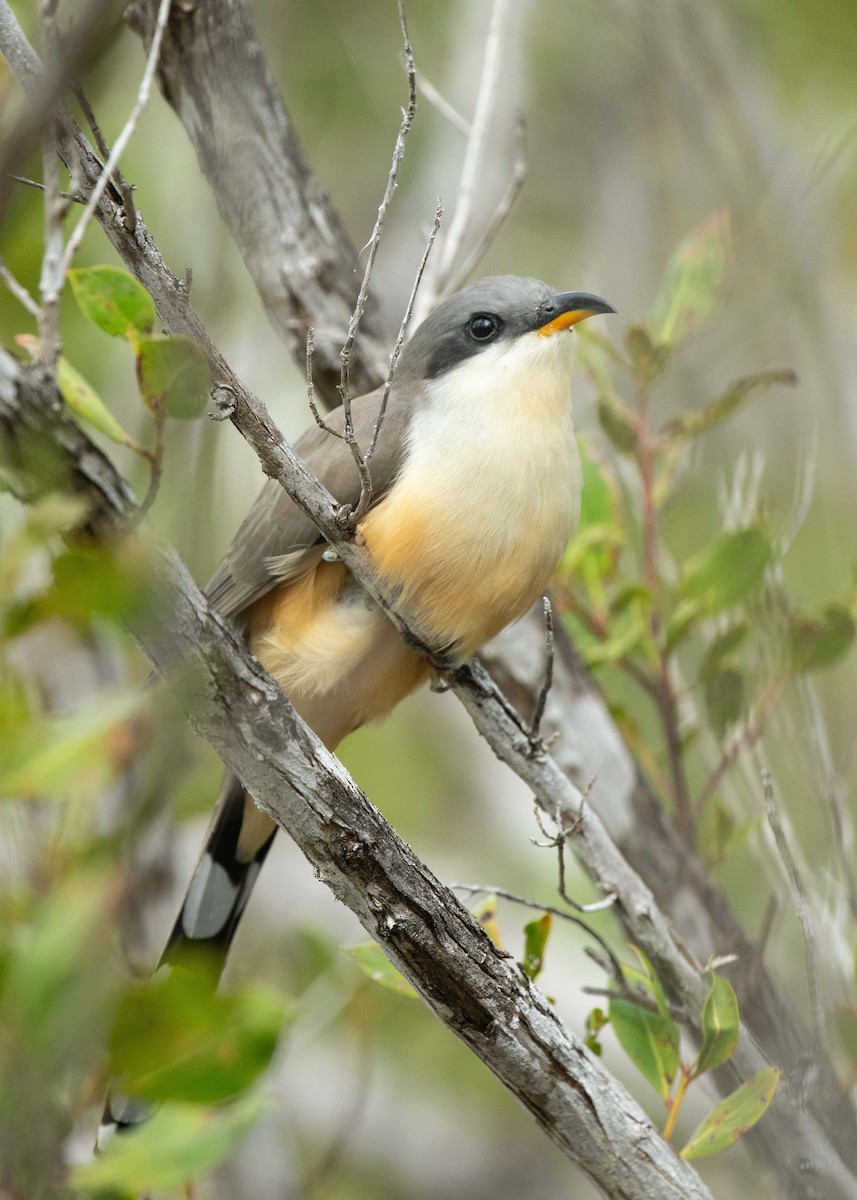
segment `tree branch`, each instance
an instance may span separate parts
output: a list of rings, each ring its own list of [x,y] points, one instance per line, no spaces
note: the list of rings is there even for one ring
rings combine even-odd
[[[164,599],[161,618],[137,620],[132,631],[162,677],[181,675],[189,719],[251,792],[259,805],[290,834],[336,897],[348,906],[444,1023],[461,1038],[530,1111],[553,1142],[615,1200],[710,1200],[710,1194],[694,1171],[673,1153],[628,1094],[607,1074],[597,1059],[561,1025],[552,1007],[510,958],[498,950],[468,911],[427,870],[358,789],[338,761],[295,714],[284,694],[197,588],[173,550],[157,546],[157,589]],[[0,351],[0,422],[4,455],[37,486],[41,455],[32,456],[34,438],[56,447],[69,484],[91,500],[90,525],[103,531],[124,527],[132,501],[124,481],[67,416],[51,383]]]
[[[801,1104],[779,1104],[765,1117],[753,1139],[791,1194],[796,1180],[803,1196],[853,1197],[857,1141],[853,1109],[827,1058],[815,1064],[815,1087],[807,1094],[801,1086],[801,1050],[807,1039],[763,971],[755,988],[757,960],[721,894],[713,888],[700,864],[681,844],[663,818],[592,683],[575,658],[561,627],[557,629],[556,680],[547,705],[546,727],[563,730],[555,751],[569,777],[584,782],[596,775],[593,803],[614,833],[623,849],[684,933],[698,960],[736,948],[742,956],[736,968],[748,985],[741,993],[743,1022],[775,1061],[793,1065],[793,1091],[801,1094]],[[302,479],[300,463],[288,464],[288,453],[262,407],[243,390],[211,344],[188,303],[185,286],[168,272],[144,226],[131,237],[121,223],[121,208],[108,191],[99,208],[99,220],[129,267],[152,293],[166,328],[198,338],[210,354],[216,388],[235,400],[235,421],[257,448],[267,471]],[[265,163],[272,171],[271,186],[255,193],[252,208],[233,212],[234,219],[246,221],[243,241],[257,239],[250,258],[261,265],[284,240],[302,263],[326,263],[349,283],[352,261],[331,254],[336,241],[324,222],[305,222],[306,206],[283,214],[277,202],[306,167],[304,160],[290,161],[277,140],[282,130],[274,123],[271,146],[261,147]],[[204,96],[221,111],[232,84],[231,47],[249,27],[239,0],[211,0],[180,20],[218,26],[202,52],[187,29],[188,62],[177,53],[175,36],[162,57],[162,75],[168,98],[200,88],[199,101],[184,96],[191,115]],[[540,615],[501,637],[488,658],[522,711],[531,711],[541,678],[533,679],[533,664],[540,664],[543,633]],[[101,167],[70,122],[62,126],[61,146],[78,145],[86,187]],[[260,135],[252,109],[244,103],[231,118],[230,136],[237,142]],[[281,278],[271,304],[280,313],[295,300],[289,280]],[[252,37],[242,50],[253,70],[265,72],[262,54]],[[217,136],[206,123],[196,122],[194,137]],[[330,309],[322,295],[318,312],[321,323]],[[304,182],[311,201],[317,186],[311,179]],[[852,1170],[848,1175],[827,1139]],[[255,231],[269,230],[270,246]],[[287,457],[267,456],[271,445]],[[295,340],[302,357],[305,345],[300,337]],[[371,375],[372,354],[363,358]],[[530,636],[537,639],[537,649],[528,648]],[[370,345],[363,334],[357,349]],[[512,722],[512,738],[520,732]]]

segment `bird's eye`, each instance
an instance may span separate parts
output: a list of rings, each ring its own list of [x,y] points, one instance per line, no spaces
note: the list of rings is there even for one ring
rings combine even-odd
[[[480,313],[471,317],[466,328],[470,337],[477,342],[486,343],[494,339],[500,331],[501,323],[498,317],[492,314]]]

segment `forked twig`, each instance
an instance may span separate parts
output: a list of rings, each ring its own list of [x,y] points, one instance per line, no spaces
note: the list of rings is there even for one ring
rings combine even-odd
[[[99,151],[105,163],[110,159],[110,151],[93,110],[80,84],[75,84],[73,90],[82,111],[92,133]],[[126,228],[132,233],[136,230],[137,220],[136,210],[133,200],[132,188],[116,165],[113,173],[116,186],[121,196],[124,208]]]
[[[378,209],[375,225],[368,244],[368,255],[361,284],[343,347],[340,354],[341,366],[340,382],[338,388],[344,411],[344,437],[352,452],[361,479],[361,494],[356,511],[365,512],[372,500],[372,485],[365,457],[356,440],[352,419],[350,385],[350,364],[357,333],[367,302],[369,287],[386,215],[396,187],[399,167],[404,154],[405,144],[411,129],[416,110],[416,75],[415,64],[407,29],[403,0],[396,0],[403,40],[408,87],[408,104],[402,111],[402,119],[395,145],[385,191]],[[350,525],[356,524],[354,512],[349,517]]]
[[[516,151],[510,180],[488,223],[479,239],[456,272],[450,275],[444,288],[444,294],[457,290],[474,270],[495,240],[502,226],[512,209],[525,181],[527,172],[526,150],[526,124],[524,114],[519,110],[516,115]]]
[[[454,891],[462,891],[469,895],[489,894],[522,906],[549,914],[572,924],[583,930],[598,944],[610,963],[610,972],[624,996],[630,992],[620,961],[602,935],[580,917],[551,905],[547,905],[493,886],[459,883],[452,883],[448,886]],[[604,904],[590,907],[578,906],[578,911],[585,912],[598,911]]]
[[[368,463],[374,451],[385,415],[394,374],[412,316],[418,290],[422,281],[428,260],[430,254],[439,230],[443,214],[443,205],[438,199],[434,216],[424,251],[417,271],[392,353],[379,412],[374,426],[370,444],[364,457]]]
[[[83,212],[67,243],[58,267],[60,280],[64,279],[81,242],[87,227],[108,185],[111,181],[120,158],[137,127],[141,115],[148,103],[160,53],[161,44],[169,16],[172,0],[160,0],[156,23],[143,75],[132,110],[117,138]]]

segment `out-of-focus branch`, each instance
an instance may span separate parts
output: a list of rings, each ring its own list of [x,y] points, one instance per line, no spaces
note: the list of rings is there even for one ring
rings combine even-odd
[[[653,796],[643,783],[599,694],[583,671],[563,660],[572,656],[562,631],[558,629],[555,679],[546,714],[546,726],[563,731],[554,751],[573,780],[598,777],[592,800],[633,863],[652,886],[702,963],[710,954],[748,946],[722,895],[711,887],[703,869],[664,822]],[[743,1021],[776,1061],[794,1064],[795,1079],[785,1084],[801,1101],[776,1105],[753,1135],[789,1193],[795,1180],[813,1183],[800,1194],[832,1200],[854,1196],[857,1170],[843,1167],[842,1162],[853,1163],[857,1143],[853,1110],[828,1061],[814,1064],[816,1085],[808,1091],[800,1085],[800,1047],[806,1043],[792,1016],[762,971],[758,989],[741,994]],[[108,193],[99,207],[99,220],[129,267],[152,293],[166,328],[197,338],[208,350],[219,391],[234,402],[234,420],[257,448],[266,470],[295,486],[303,478],[301,465],[291,462],[264,410],[239,385],[208,339],[188,303],[184,285],[169,273],[141,222],[132,238],[122,227],[120,207]],[[513,684],[520,709],[530,711],[540,683],[543,636],[540,614],[534,625],[526,621],[502,638],[504,687]],[[305,261],[330,261],[329,232],[321,225],[302,225],[302,209],[276,233],[272,246],[279,246],[281,234]],[[214,94],[206,100],[220,108],[219,86],[229,87],[230,61],[210,62],[201,77]],[[273,227],[265,192],[242,214],[251,229]],[[235,14],[243,29],[240,0],[228,4],[209,0],[205,18],[229,24]],[[85,154],[87,144],[80,139],[85,185],[99,164]],[[233,27],[215,44],[227,51],[236,34]],[[279,304],[290,303],[288,281],[284,279]],[[246,51],[255,64],[262,59],[257,43]],[[350,263],[341,260],[337,268],[350,280]],[[195,87],[189,65],[183,88]],[[65,140],[79,138],[73,128],[65,126]],[[277,160],[287,176],[296,166]],[[530,634],[538,641],[535,652],[526,642]],[[640,923],[646,926],[648,911],[644,905]],[[755,968],[752,947],[745,962]],[[180,59],[173,64],[178,72],[186,70]],[[265,162],[275,159],[269,149]],[[309,196],[315,185],[306,182]]]
[[[192,141],[201,168],[211,184],[220,211],[258,288],[270,320],[299,362],[304,358],[308,326],[315,327],[314,380],[318,396],[331,408],[339,403],[340,355],[358,293],[358,256],[329,198],[310,169],[255,34],[244,3],[207,3],[174,6],[159,59],[160,85]],[[350,376],[355,395],[367,392],[384,380],[386,332],[378,309],[370,297],[361,324],[361,337],[351,357]],[[155,5],[142,0],[129,10],[129,21],[149,44],[155,28]]]
[[[201,594],[172,549],[155,547],[162,617],[138,620],[133,631],[160,674],[169,678],[180,671],[190,719],[253,794],[260,806],[294,838],[332,892],[351,909],[432,1009],[531,1111],[547,1135],[610,1196],[624,1200],[712,1200],[694,1170],[675,1155],[627,1093],[559,1022],[555,1011],[509,956],[499,952],[476,921],[412,853],[358,789],[337,760],[296,715],[282,692]],[[52,384],[0,351],[0,446],[37,486],[44,457],[31,454],[39,440],[56,448],[67,482],[91,501],[90,522],[103,530],[126,527],[131,500],[125,483],[66,415]]]

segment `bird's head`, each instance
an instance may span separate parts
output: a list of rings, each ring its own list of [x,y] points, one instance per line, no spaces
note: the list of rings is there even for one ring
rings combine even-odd
[[[534,366],[569,357],[569,340],[565,335],[577,323],[593,315],[617,312],[613,306],[598,296],[583,292],[556,292],[542,281],[514,276],[493,276],[476,282],[446,298],[419,327],[403,352],[399,364],[398,378],[434,380],[477,358],[484,360],[484,366],[532,362]]]

